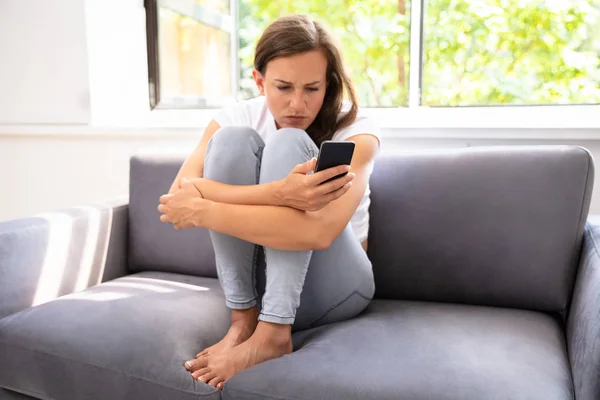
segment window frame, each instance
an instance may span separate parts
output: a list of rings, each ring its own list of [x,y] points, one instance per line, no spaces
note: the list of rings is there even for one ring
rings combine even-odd
[[[150,109],[216,109],[236,99],[239,91],[239,79],[238,34],[238,11],[237,0],[229,0],[230,15],[226,15],[196,3],[192,0],[144,0],[144,6],[146,13],[146,29],[148,76],[149,98]],[[230,38],[230,53],[231,83],[232,93],[231,97],[214,97],[190,95],[181,95],[173,97],[166,97],[161,94],[160,77],[159,26],[158,13],[161,6],[192,19],[206,26],[212,27],[228,34]]]
[[[481,106],[430,106],[421,104],[424,52],[423,26],[426,7],[425,0],[412,0],[411,5],[409,53],[410,57],[409,94],[408,105],[389,107],[363,107],[364,114],[379,121],[381,128],[388,131],[393,136],[403,137],[397,129],[441,129],[445,128],[462,129],[484,129],[488,128],[509,129],[542,129],[554,131],[558,129],[600,129],[600,104],[516,104]],[[180,103],[170,102],[160,98],[157,11],[159,2],[164,0],[144,0],[147,24],[146,38],[148,42],[148,69],[151,112],[147,120],[150,126],[165,126],[179,127],[206,126],[210,121],[216,107],[198,107],[197,102],[191,102],[182,107]],[[231,35],[236,55],[238,51],[238,34],[237,29],[238,7],[237,0],[230,0],[231,17],[235,22],[235,28]],[[239,57],[232,57],[235,83],[233,87],[237,94],[239,88]],[[557,138],[564,137],[561,133]]]

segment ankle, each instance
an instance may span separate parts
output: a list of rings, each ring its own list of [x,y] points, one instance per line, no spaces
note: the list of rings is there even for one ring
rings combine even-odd
[[[279,324],[263,321],[259,321],[259,322],[254,333],[258,340],[278,346],[288,346],[291,342],[291,325],[287,324]]]
[[[254,329],[258,322],[258,318],[259,312],[256,306],[251,308],[239,310],[233,309],[231,313],[231,326],[233,327]]]

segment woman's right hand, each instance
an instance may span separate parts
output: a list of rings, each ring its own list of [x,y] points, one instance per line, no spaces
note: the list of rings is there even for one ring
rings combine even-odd
[[[311,175],[306,175],[316,167],[316,159],[314,158],[305,163],[296,165],[289,175],[285,179],[281,181],[276,194],[282,205],[305,211],[318,211],[347,192],[351,187],[355,174],[350,172],[345,176],[326,183],[320,184],[323,182],[342,173],[349,171],[350,166],[346,165],[334,167],[315,173]]]
[[[184,180],[190,180],[195,179],[192,177],[178,177],[180,178],[176,178],[172,184],[168,192],[168,194],[173,194],[180,189],[184,182]]]

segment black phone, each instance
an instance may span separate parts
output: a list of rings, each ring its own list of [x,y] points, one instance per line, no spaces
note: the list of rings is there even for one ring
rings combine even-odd
[[[350,141],[342,141],[326,140],[321,143],[315,171],[315,173],[332,167],[343,165],[350,165],[355,147],[355,143]],[[323,182],[325,183],[344,176],[348,173],[346,171]]]

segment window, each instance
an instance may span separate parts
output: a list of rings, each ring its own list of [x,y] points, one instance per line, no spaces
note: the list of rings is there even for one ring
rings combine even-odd
[[[178,108],[183,107],[200,108],[217,107],[229,101],[246,99],[258,95],[251,76],[254,46],[263,29],[280,15],[295,13],[307,14],[326,25],[340,44],[346,66],[355,84],[361,107],[439,107],[552,104],[600,104],[600,0],[427,0],[297,0],[293,2],[276,2],[269,0],[147,0],[148,42],[152,107]]]
[[[236,98],[238,91],[237,22],[235,1],[225,0],[151,0],[146,3],[150,96],[151,108],[203,108],[218,107],[227,101]]]
[[[423,64],[422,105],[449,106],[600,103],[600,0],[428,0],[425,9],[423,29]]]

